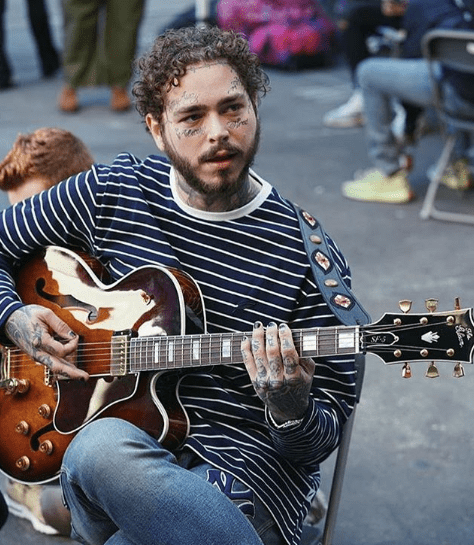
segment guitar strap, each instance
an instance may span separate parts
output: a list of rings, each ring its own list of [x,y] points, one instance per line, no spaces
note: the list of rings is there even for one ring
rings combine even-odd
[[[344,325],[364,325],[370,323],[371,319],[369,315],[358,301],[343,279],[337,267],[334,263],[327,242],[326,235],[320,223],[310,214],[293,204],[297,214],[305,247],[314,277],[324,299],[335,315]]]

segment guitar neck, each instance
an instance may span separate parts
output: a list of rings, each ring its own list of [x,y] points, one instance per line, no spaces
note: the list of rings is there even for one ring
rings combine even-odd
[[[120,375],[145,371],[165,370],[198,367],[213,365],[230,365],[242,363],[241,343],[245,336],[251,337],[251,333],[239,333],[208,334],[181,336],[159,336],[131,338],[125,335],[114,336],[112,341],[113,345],[111,366],[113,375]],[[339,327],[305,329],[293,330],[293,336],[296,348],[301,357],[325,357],[343,354],[352,354],[359,351],[359,326],[352,327],[338,326]]]

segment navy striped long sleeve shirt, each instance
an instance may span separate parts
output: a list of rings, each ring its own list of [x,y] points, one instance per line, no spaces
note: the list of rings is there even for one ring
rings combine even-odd
[[[287,323],[293,328],[313,328],[340,325],[323,299],[311,272],[294,209],[269,183],[252,173],[261,186],[259,194],[243,208],[223,213],[204,212],[189,208],[176,193],[173,171],[166,159],[153,155],[142,161],[129,154],[121,154],[110,166],[96,165],[89,171],[70,178],[47,191],[2,212],[0,231],[0,324],[2,328],[9,315],[23,304],[14,291],[14,266],[38,249],[51,244],[80,249],[100,260],[115,281],[142,265],[157,265],[181,269],[191,275],[200,287],[206,312],[207,332],[212,333],[250,331],[255,321]],[[342,426],[353,408],[355,375],[352,355],[318,359],[308,412],[300,423],[281,429],[271,422],[254,390],[244,366],[216,366],[187,373],[181,382],[179,394],[190,420],[190,433],[185,445],[212,464],[232,474],[251,488],[269,509],[289,544],[299,543],[304,518],[320,482],[319,464],[337,447]],[[333,260],[349,285],[351,276],[346,262],[332,240],[328,239]]]

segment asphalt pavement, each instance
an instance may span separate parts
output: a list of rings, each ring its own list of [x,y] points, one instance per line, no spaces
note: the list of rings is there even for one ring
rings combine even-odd
[[[341,197],[339,185],[357,170],[369,167],[363,129],[329,129],[322,125],[323,113],[347,100],[351,91],[348,73],[340,61],[332,67],[295,73],[269,71],[273,90],[261,101],[262,142],[255,169],[293,200],[316,215],[341,248],[352,266],[354,291],[376,321],[385,313],[399,312],[398,300],[413,300],[413,312],[425,312],[425,299],[438,298],[440,311],[453,309],[454,297],[460,297],[462,308],[474,306],[474,226],[420,219],[419,212],[428,181],[425,172],[438,156],[442,145],[439,135],[426,136],[415,151],[411,180],[419,199],[405,205],[386,205],[352,202]],[[401,365],[387,366],[376,355],[368,354],[362,399],[357,413],[333,545],[472,545],[474,541],[474,506],[472,477],[474,473],[474,438],[472,433],[474,369],[467,364],[465,378],[451,378],[453,363],[439,363],[440,377],[432,380],[424,377],[428,362],[413,364],[413,378],[401,379]],[[26,15],[26,2],[7,1],[7,48],[15,74],[16,88],[0,93],[0,157],[4,157],[19,132],[28,132],[42,126],[58,126],[73,131],[89,145],[97,161],[110,162],[120,151],[130,151],[141,157],[156,151],[136,111],[119,114],[110,111],[108,89],[83,89],[80,94],[82,109],[76,115],[58,112],[55,101],[62,83],[61,74],[48,81],[41,78]],[[139,50],[147,48],[158,31],[191,3],[184,0],[149,0],[141,29]],[[33,531],[29,523],[11,516],[0,534],[1,545],[54,545],[75,543],[68,539],[44,536]],[[445,189],[440,192],[440,205],[474,213],[474,192],[460,193]],[[61,14],[58,0],[48,0],[56,43],[62,42]],[[323,490],[329,492],[333,457],[323,464]],[[1,195],[0,206],[6,206],[6,199]]]

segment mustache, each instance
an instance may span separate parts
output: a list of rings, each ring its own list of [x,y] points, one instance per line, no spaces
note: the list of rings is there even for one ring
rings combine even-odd
[[[238,147],[228,143],[221,143],[208,150],[207,152],[202,154],[198,159],[198,163],[202,163],[213,160],[218,158],[218,154],[223,151],[226,151],[234,155],[238,154],[242,154],[242,150]]]

